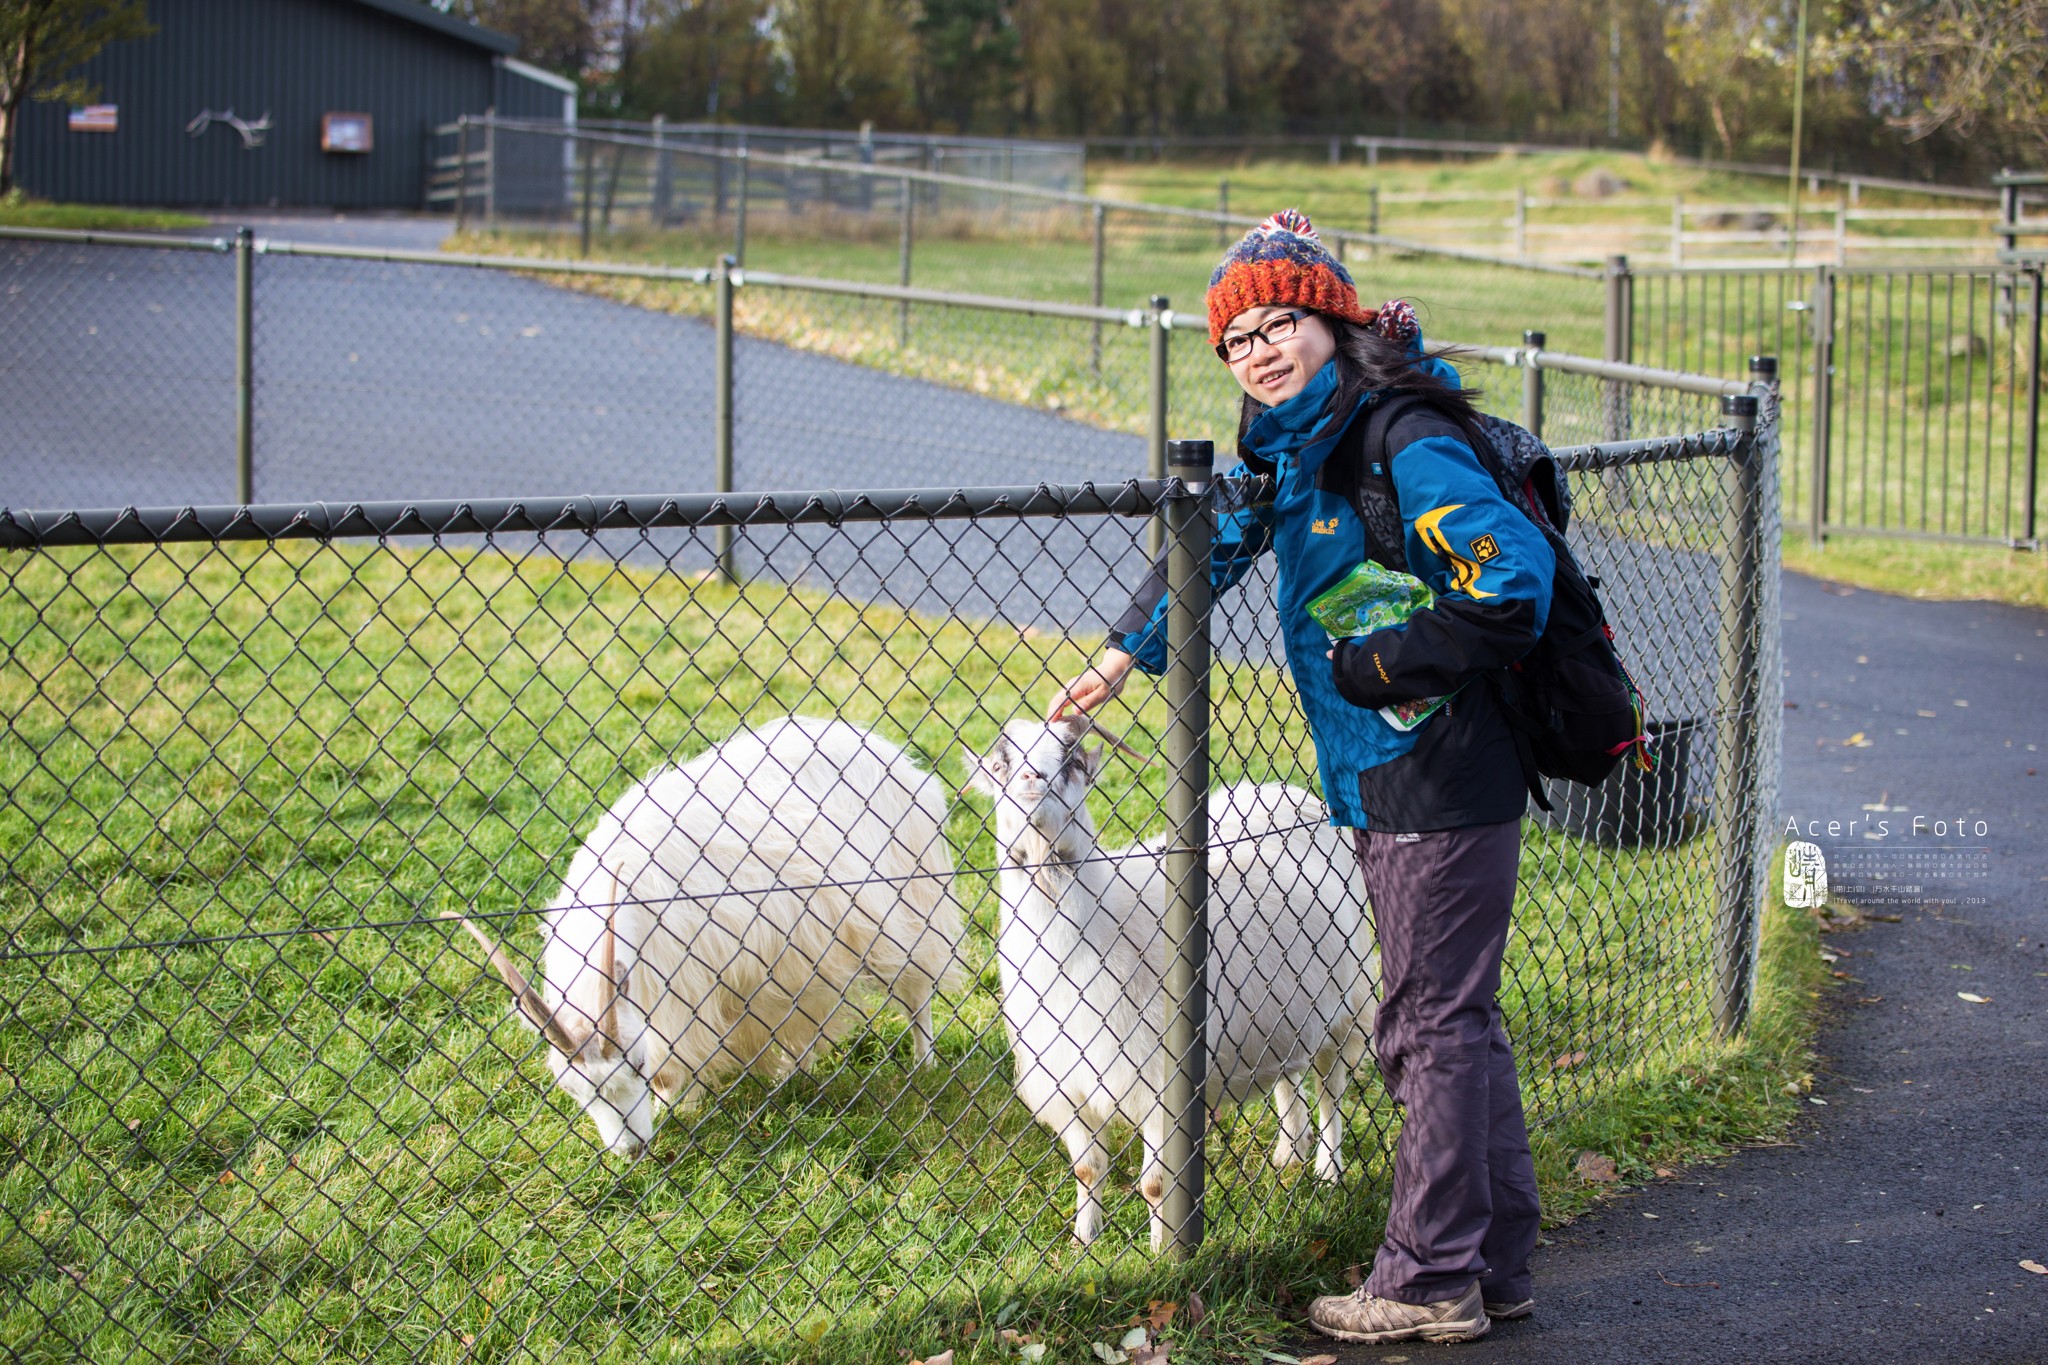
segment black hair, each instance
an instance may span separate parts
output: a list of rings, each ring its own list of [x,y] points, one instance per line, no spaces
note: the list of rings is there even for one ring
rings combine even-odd
[[[1330,404],[1331,412],[1345,414],[1368,394],[1408,393],[1422,396],[1443,413],[1463,425],[1480,415],[1473,401],[1479,391],[1452,386],[1422,366],[1424,358],[1405,343],[1388,340],[1364,326],[1324,314],[1318,314],[1336,339],[1337,387]],[[1238,440],[1240,455],[1247,453],[1243,440],[1253,422],[1269,408],[1247,393],[1241,400]]]

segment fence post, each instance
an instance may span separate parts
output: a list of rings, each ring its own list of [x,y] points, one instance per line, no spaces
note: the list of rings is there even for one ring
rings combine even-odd
[[[1541,438],[1544,418],[1544,373],[1537,362],[1537,355],[1548,340],[1545,332],[1526,329],[1523,335],[1524,345],[1522,425],[1533,435]]]
[[[593,145],[579,139],[576,144],[582,155],[582,185],[580,223],[580,253],[583,258],[589,258],[592,229],[593,195],[595,149]]]
[[[734,276],[738,269],[738,259],[730,255],[723,257],[715,277],[715,351],[714,396],[715,490],[721,493],[731,493],[734,483]],[[733,529],[729,524],[716,527],[717,574],[727,583],[736,583]]]
[[[485,228],[487,232],[495,230],[496,195],[495,126],[495,111],[494,106],[486,110],[484,122],[484,210]]]
[[[2037,517],[2041,417],[2044,269],[2040,264],[2029,268],[2031,323],[2031,343],[2029,347],[2029,371],[2026,429],[2026,452],[2027,472],[2024,487],[2024,536],[2030,548],[2039,548]]]
[[[1369,188],[1368,230],[1372,237],[1377,238],[1381,232],[1380,189],[1376,184]],[[1375,260],[1376,250],[1376,243],[1368,243],[1367,260]]]
[[[1848,235],[1848,209],[1845,195],[1840,195],[1835,212],[1835,245],[1834,262],[1838,267],[1847,265]]]
[[[253,282],[254,234],[251,228],[244,226],[238,229],[234,240],[236,329],[235,334],[236,438],[237,498],[239,505],[248,506],[254,502],[253,475]]]
[[[1171,316],[1166,296],[1153,296],[1150,301],[1150,357],[1148,453],[1148,478],[1165,479],[1167,450],[1166,431],[1169,370]],[[1154,519],[1150,529],[1150,551],[1156,557],[1162,546],[1163,529],[1160,520]]]
[[[665,116],[658,113],[651,120],[654,164],[652,184],[650,190],[652,226],[658,229],[666,226],[670,215],[672,196],[672,182],[665,141]]]
[[[913,226],[913,199],[911,182],[907,176],[901,178],[899,241],[899,285],[907,289],[912,279]],[[899,303],[899,348],[907,348],[909,343],[910,303],[906,298]]]
[[[1091,306],[1102,307],[1104,295],[1106,233],[1106,208],[1098,202],[1092,207],[1093,231],[1093,266],[1091,296]],[[1101,370],[1103,322],[1098,318],[1093,325],[1091,356],[1091,372],[1099,376]]]
[[[1682,195],[1674,195],[1671,228],[1671,264],[1674,269],[1682,269],[1684,262],[1683,236],[1684,232],[1684,211]]]
[[[1229,204],[1230,182],[1226,177],[1219,182],[1218,203],[1217,244],[1218,249],[1223,249],[1229,245],[1227,217],[1229,213]]]
[[[737,150],[738,176],[735,222],[735,236],[732,260],[735,265],[744,267],[747,232],[747,220],[750,179],[750,167],[748,150],[743,141]]]
[[[1603,331],[1603,358],[1610,362],[1627,363],[1631,350],[1632,279],[1626,255],[1608,257],[1606,268]],[[1604,381],[1602,439],[1609,442],[1626,439],[1629,429],[1627,386],[1618,381]]]
[[[457,121],[458,152],[456,209],[455,214],[456,233],[460,236],[466,229],[468,186],[469,120],[467,115],[461,115]]]
[[[1715,893],[1714,976],[1711,1006],[1717,1036],[1729,1037],[1747,1022],[1756,939],[1756,757],[1753,752],[1757,727],[1756,706],[1760,690],[1756,633],[1761,593],[1760,501],[1764,488],[1757,429],[1760,402],[1755,394],[1722,398],[1723,423],[1746,434],[1722,469],[1723,502],[1721,536],[1725,551],[1721,566],[1715,770]]]
[[[1822,266],[1815,269],[1814,342],[1814,405],[1813,409],[1809,530],[1812,544],[1817,548],[1824,544],[1826,507],[1829,488],[1828,462],[1831,437],[1835,275],[1829,267]]]
[[[1214,532],[1209,491],[1214,455],[1211,441],[1175,441],[1166,454],[1172,470],[1186,483],[1186,491],[1165,504],[1165,519],[1171,539],[1167,576],[1171,594],[1167,626],[1169,656],[1165,689],[1171,715],[1164,748],[1168,771],[1167,816],[1175,834],[1165,862],[1168,897],[1164,925],[1167,959],[1164,985],[1166,1081],[1162,1098],[1167,1123],[1161,1153],[1167,1181],[1158,1209],[1167,1230],[1164,1249],[1188,1255],[1200,1246],[1204,1231],[1206,1080],[1208,814],[1211,644],[1209,632],[1211,548]]]
[[[1518,185],[1515,191],[1513,224],[1514,246],[1514,253],[1517,259],[1528,259],[1527,229],[1528,225],[1527,219],[1528,211],[1526,189]]]

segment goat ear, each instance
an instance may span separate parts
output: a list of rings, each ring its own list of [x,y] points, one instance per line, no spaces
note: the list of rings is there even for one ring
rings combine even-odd
[[[974,762],[969,777],[969,788],[992,797],[999,796],[1014,765],[1014,751],[1006,735],[999,733],[989,751]]]
[[[1087,745],[1083,744],[1078,750],[1085,779],[1092,784],[1096,779],[1100,771],[1106,750],[1100,745]]]

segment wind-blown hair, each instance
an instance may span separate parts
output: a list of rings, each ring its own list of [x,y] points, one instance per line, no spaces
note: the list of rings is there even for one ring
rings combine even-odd
[[[1340,414],[1349,412],[1367,393],[1413,393],[1424,397],[1445,414],[1463,423],[1479,415],[1473,400],[1479,391],[1451,386],[1423,367],[1424,357],[1405,344],[1385,338],[1365,327],[1325,314],[1317,314],[1335,337],[1339,380],[1330,408]],[[1240,457],[1249,453],[1243,441],[1252,423],[1269,408],[1247,393],[1241,400],[1238,442]]]

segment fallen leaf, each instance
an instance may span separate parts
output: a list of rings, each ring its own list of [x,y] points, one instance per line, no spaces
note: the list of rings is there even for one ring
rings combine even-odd
[[[1172,1301],[1150,1300],[1142,1318],[1143,1322],[1154,1330],[1163,1332],[1170,1326],[1179,1309],[1179,1304]]]
[[[1654,1213],[1644,1212],[1642,1215],[1643,1218],[1654,1221],[1659,1220],[1660,1216]]]
[[[1326,1239],[1314,1239],[1308,1245],[1308,1252],[1313,1259],[1321,1259],[1327,1252],[1329,1244]]]
[[[1970,992],[1957,992],[1958,998],[1966,1002],[1976,1004],[1991,1003],[1991,998]]]
[[[1048,1349],[1047,1344],[1042,1342],[1032,1342],[1019,1346],[1017,1352],[1019,1359],[1026,1362],[1036,1362],[1042,1360]]]
[[[237,1177],[232,1170],[223,1170],[218,1177],[218,1183],[225,1184],[235,1183]]]
[[[927,1358],[922,1362],[913,1362],[913,1365],[954,1365],[954,1350],[950,1349]]]
[[[1131,1351],[1129,1358],[1131,1365],[1169,1365],[1170,1343],[1163,1341],[1153,1345],[1141,1346]]]
[[[1655,1167],[1654,1174],[1657,1178],[1664,1179],[1669,1179],[1674,1177],[1675,1173],[1673,1170],[1663,1167]]]
[[[1866,747],[1873,747],[1872,742],[1867,739],[1864,732],[1858,731],[1843,742],[1843,747],[1861,748]]]
[[[1320,1354],[1302,1360],[1301,1365],[1337,1365],[1337,1357],[1330,1354]]]
[[[1140,1346],[1146,1345],[1150,1339],[1150,1330],[1144,1326],[1136,1326],[1128,1330],[1119,1340],[1117,1344],[1119,1349],[1128,1351]]]
[[[1188,1323],[1191,1327],[1200,1324],[1206,1316],[1206,1306],[1198,1292],[1191,1292],[1186,1296],[1185,1305]]]
[[[999,1310],[994,1323],[999,1327],[1007,1326],[1016,1316],[1023,1306],[1021,1301],[1013,1300],[1002,1306]]]
[[[1362,1265],[1354,1263],[1346,1267],[1344,1271],[1344,1277],[1349,1287],[1355,1289],[1363,1285],[1366,1276]]]
[[[2022,1259],[2019,1263],[2019,1267],[2035,1275],[2048,1275],[2048,1267],[2037,1261],[2030,1259]]]
[[[1610,1183],[1618,1180],[1618,1169],[1613,1159],[1604,1155],[1590,1151],[1581,1151],[1575,1159],[1574,1170],[1584,1180],[1594,1183]]]
[[[1091,1351],[1095,1359],[1103,1362],[1107,1365],[1120,1365],[1128,1359],[1124,1353],[1099,1340],[1091,1343]]]
[[[1588,1052],[1580,1050],[1558,1055],[1553,1058],[1550,1064],[1552,1069],[1572,1069],[1582,1064],[1588,1059]]]

